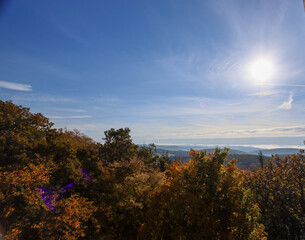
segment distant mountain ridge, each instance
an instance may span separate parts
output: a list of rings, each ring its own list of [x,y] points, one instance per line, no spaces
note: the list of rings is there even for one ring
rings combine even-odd
[[[273,149],[265,149],[261,150],[263,154],[268,156],[277,154],[280,155],[287,155],[296,154],[300,152],[300,149],[292,148],[277,148]],[[253,151],[250,153],[257,154],[258,154],[259,151]]]
[[[289,155],[299,153],[300,149],[298,148],[269,148],[271,149],[262,148],[247,146],[228,146],[229,150],[229,154],[231,155],[248,154],[257,155],[260,150],[263,154],[267,156],[276,155],[274,154],[283,155]],[[186,145],[156,145],[157,149],[161,151],[166,151],[170,152],[183,151],[189,152],[190,149],[201,150],[214,151],[215,147],[210,147]],[[226,147],[221,147],[219,148],[223,149]]]
[[[228,161],[234,158],[238,160],[235,165],[241,169],[249,169],[253,170],[259,168],[258,153],[261,150],[266,160],[271,159],[271,155],[277,154],[281,157],[294,154],[299,153],[300,149],[296,148],[277,148],[267,149],[251,147],[239,146],[233,146],[239,149],[230,148],[228,157]],[[156,145],[157,149],[157,154],[164,155],[168,154],[171,160],[179,159],[183,161],[187,161],[191,158],[188,151],[192,148],[196,150],[206,150],[212,152],[216,149],[211,147],[205,148],[202,146],[180,145],[179,146],[171,145]],[[225,149],[222,146],[221,149]]]

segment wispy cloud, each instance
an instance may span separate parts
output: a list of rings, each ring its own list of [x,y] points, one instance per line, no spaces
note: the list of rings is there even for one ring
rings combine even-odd
[[[250,96],[269,96],[279,94],[284,92],[286,91],[280,90],[267,90],[269,91],[264,91],[250,94]]]
[[[86,112],[86,111],[82,109],[78,109],[64,108],[53,108],[54,110],[61,111],[73,112],[82,113]]]
[[[301,126],[280,127],[272,128],[251,128],[237,129],[222,129],[216,128],[212,126],[208,129],[202,129],[191,127],[186,129],[182,129],[178,127],[172,126],[151,126],[151,132],[149,132],[150,135],[145,136],[140,132],[136,128],[134,136],[138,138],[142,137],[146,138],[153,137],[157,139],[193,139],[224,138],[258,137],[275,136],[291,136],[304,135],[305,131],[305,126],[303,125]]]
[[[0,81],[0,87],[3,88],[14,90],[21,91],[32,91],[32,86],[27,84],[14,83],[5,81]]]
[[[48,118],[53,119],[77,119],[88,118],[92,118],[92,116],[89,116],[85,115],[83,116],[48,116]]]
[[[69,20],[73,22],[69,22],[71,23],[58,18],[61,16],[56,15],[56,17],[53,15],[49,15],[47,19],[45,19],[51,22],[54,27],[55,28],[63,35],[65,36],[74,42],[84,47],[88,47],[89,43],[87,39],[83,36],[79,34],[80,29],[84,30],[84,29],[88,28],[82,20],[80,23],[79,19],[74,19],[70,18]],[[75,25],[76,26],[78,27],[76,29]]]
[[[39,102],[56,103],[69,103],[75,101],[72,99],[67,97],[63,97],[47,94],[48,95],[34,94],[30,93],[32,94],[26,94],[18,95],[10,97],[11,100],[13,101],[32,102]]]
[[[221,77],[225,75],[235,75],[239,72],[241,71],[242,67],[238,59],[240,58],[240,54],[239,52],[235,52],[225,57],[222,56],[221,58],[215,59],[209,67],[208,72],[209,70],[210,75],[214,76],[218,76]]]
[[[279,86],[295,87],[305,87],[305,85],[301,84],[284,84],[270,83],[261,83],[262,85]]]
[[[272,133],[287,133],[285,132],[296,133],[305,132],[305,126],[303,125],[299,126],[294,126],[284,127],[266,128],[256,128],[250,129],[232,130],[227,130],[216,132],[218,134],[230,135],[233,134],[248,134],[265,133],[263,134]]]
[[[288,100],[289,101],[285,101],[277,108],[288,110],[292,108],[293,96],[291,95]]]

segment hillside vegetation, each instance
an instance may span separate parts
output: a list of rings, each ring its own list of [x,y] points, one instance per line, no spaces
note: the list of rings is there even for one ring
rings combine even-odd
[[[258,155],[244,153],[240,151],[241,153],[238,153],[239,151],[234,151],[234,154],[231,153],[231,148],[229,152],[228,150],[228,154],[227,159],[230,160],[234,159],[238,160],[235,163],[238,168],[244,170],[248,169],[253,170],[254,170],[258,169],[260,165],[258,159]],[[189,151],[176,151],[160,149],[156,149],[159,154],[168,155],[170,159],[170,160],[174,161],[175,159],[179,159],[180,161],[185,162],[189,161],[190,158]],[[202,149],[204,150],[199,150],[202,151],[212,152],[215,150],[213,149]],[[264,156],[265,161],[272,157],[270,157]]]
[[[171,161],[167,155],[157,155],[155,145],[140,148],[132,142],[129,128],[105,131],[104,144],[98,143],[76,130],[70,131],[53,128],[53,124],[41,114],[32,114],[29,109],[7,102],[0,101],[0,230],[5,239],[57,239],[182,239],[217,239],[221,240],[264,239],[305,239],[305,233],[305,160],[301,153],[281,159],[277,156],[255,171],[242,171],[237,168],[235,159],[227,160],[228,153],[217,148],[213,152],[189,150],[189,162]]]

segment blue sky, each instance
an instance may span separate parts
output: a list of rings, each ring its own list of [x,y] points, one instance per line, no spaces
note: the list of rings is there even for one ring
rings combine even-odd
[[[163,143],[201,142],[197,139],[226,139],[235,143],[237,138],[244,144],[249,144],[255,139],[274,137],[288,144],[303,144],[299,141],[305,134],[305,15],[302,1],[280,0],[224,0],[186,1],[182,0],[124,1],[77,1],[7,0],[1,5],[0,14],[0,100],[9,100],[30,108],[34,112],[41,112],[59,127],[76,128],[100,142],[105,130],[112,128],[129,127],[134,141],[138,143],[148,142]],[[271,77],[263,81],[252,76],[249,70],[255,61],[260,58],[267,59],[272,63],[273,73]]]

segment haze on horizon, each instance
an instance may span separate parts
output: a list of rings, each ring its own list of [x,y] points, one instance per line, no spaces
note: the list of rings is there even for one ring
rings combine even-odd
[[[99,142],[103,136],[103,132],[111,128],[130,127],[133,140],[137,143],[206,143],[220,140],[218,144],[256,144],[258,139],[262,145],[274,140],[273,144],[286,145],[301,145],[305,139],[305,74],[304,70],[305,56],[305,15],[302,1],[276,0],[241,1],[212,0],[204,1],[161,0],[153,1],[76,1],[5,0],[0,5],[0,100],[11,100],[16,104],[31,108],[31,112],[41,112],[59,127],[78,129]]]

